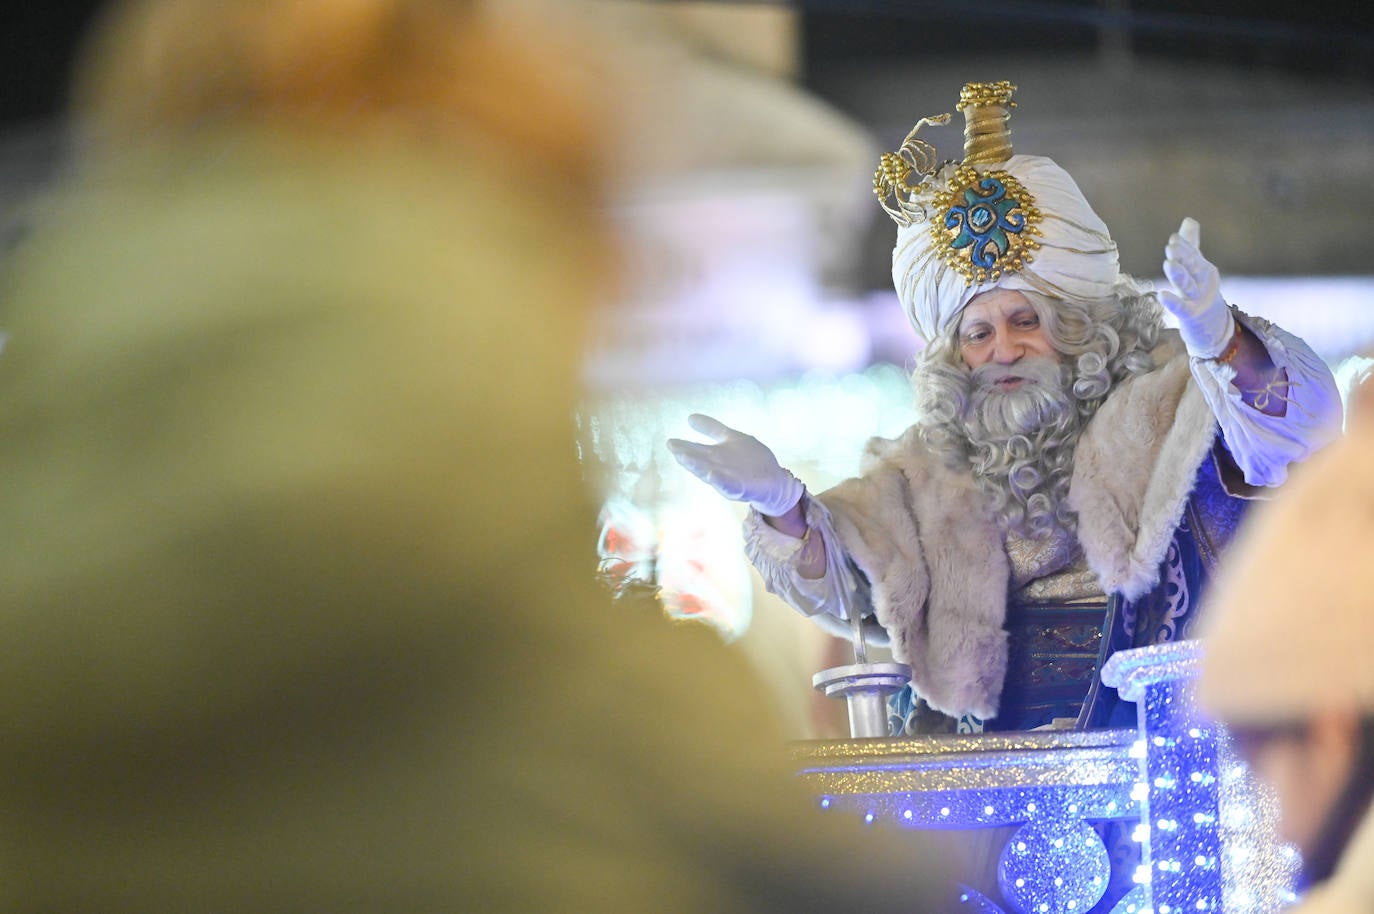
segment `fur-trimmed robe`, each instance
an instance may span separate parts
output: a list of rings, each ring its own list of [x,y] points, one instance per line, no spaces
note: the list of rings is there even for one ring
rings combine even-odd
[[[913,687],[931,706],[953,716],[995,717],[1007,667],[1008,647],[1005,624],[1010,568],[1001,531],[967,468],[949,468],[924,445],[914,427],[897,439],[873,439],[864,457],[862,474],[817,496],[832,516],[842,546],[869,581],[875,618],[889,634],[894,658],[911,665]],[[1176,334],[1167,332],[1153,354],[1157,369],[1119,384],[1086,426],[1077,446],[1068,504],[1078,514],[1078,537],[1088,564],[1105,592],[1133,599],[1149,591],[1158,581],[1160,564],[1180,522],[1199,469],[1219,433],[1215,417],[1192,378],[1188,358]]]

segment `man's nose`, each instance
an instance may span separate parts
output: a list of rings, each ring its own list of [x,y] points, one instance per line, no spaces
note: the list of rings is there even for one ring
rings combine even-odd
[[[997,364],[1009,365],[1014,363],[1020,359],[1024,352],[1024,347],[1006,334],[998,334],[994,342],[993,359]]]

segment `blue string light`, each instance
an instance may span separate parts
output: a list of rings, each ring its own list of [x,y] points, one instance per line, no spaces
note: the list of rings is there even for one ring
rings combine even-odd
[[[1099,731],[1096,744],[1084,733],[1021,735],[1026,746],[1000,745],[986,736],[932,738],[903,758],[903,747],[918,745],[919,740],[854,741],[843,763],[812,764],[802,775],[836,779],[845,789],[825,791],[822,808],[847,810],[869,822],[948,831],[1005,828],[1009,836],[984,895],[968,885],[961,889],[958,909],[988,914],[1150,914],[1271,914],[1293,899],[1298,856],[1275,839],[1276,807],[1232,753],[1225,731],[1196,719],[1190,692],[1197,647],[1186,643],[1120,652],[1140,679],[1131,690],[1124,677],[1110,683],[1141,709],[1138,731]],[[1037,747],[1063,746],[1045,770],[1026,763]],[[1008,772],[1003,780],[987,776],[1001,767]],[[993,899],[992,881],[1002,897]]]

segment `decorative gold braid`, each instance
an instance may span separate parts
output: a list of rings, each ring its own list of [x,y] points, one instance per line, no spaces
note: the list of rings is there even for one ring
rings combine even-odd
[[[1017,87],[1007,80],[993,83],[968,83],[961,89],[959,104],[955,107],[965,115],[965,153],[964,164],[985,164],[1005,162],[1013,153],[1009,127],[1010,111],[1016,105],[1011,98]]]
[[[1234,330],[1232,336],[1224,350],[1211,358],[1215,361],[1222,364],[1229,363],[1239,351],[1242,339],[1242,330],[1239,322],[1234,322]]]
[[[1312,414],[1294,400],[1287,396],[1282,391],[1290,391],[1294,387],[1299,386],[1300,381],[1290,380],[1283,376],[1283,370],[1276,368],[1274,377],[1261,388],[1257,390],[1241,390],[1242,397],[1251,397],[1250,403],[1256,409],[1262,412],[1267,409],[1271,402],[1271,397],[1281,401],[1297,409],[1311,419]]]
[[[926,126],[943,126],[951,120],[949,113],[921,119],[907,135],[897,152],[882,153],[874,179],[874,191],[882,207],[898,225],[907,226],[926,218],[925,209],[915,199],[916,195],[926,189],[924,185],[927,178],[940,167],[934,146],[916,137],[919,130]],[[907,181],[914,173],[921,178],[913,185]]]
[[[955,109],[962,112],[966,107],[991,105],[1009,108],[1016,107],[1012,97],[1017,88],[1011,81],[1002,80],[995,82],[967,82],[961,89],[959,102]]]
[[[985,268],[974,265],[970,256],[971,248],[953,248],[953,241],[960,231],[937,220],[929,226],[935,249],[947,265],[961,274],[969,285],[996,282],[1004,273],[1018,272],[1034,259],[1034,254],[1040,247],[1042,214],[1029,191],[1012,175],[1004,171],[980,172],[965,162],[958,166],[949,180],[947,189],[934,194],[930,207],[937,213],[945,213],[966,198],[965,191],[977,187],[985,177],[1000,181],[1006,190],[1006,196],[1017,203],[1016,211],[1024,220],[1023,230],[1005,235],[1007,247],[997,255],[995,267]]]
[[[957,107],[965,116],[965,158],[961,163],[939,162],[934,148],[916,135],[924,126],[949,124],[951,114],[924,118],[916,124],[896,152],[882,154],[874,179],[874,191],[884,211],[902,228],[927,221],[934,252],[945,264],[959,273],[969,285],[993,282],[1006,273],[1019,271],[1032,261],[1040,245],[1042,215],[1033,196],[1019,181],[1003,170],[980,171],[978,167],[1005,162],[1013,155],[1009,124],[1015,85],[1008,81],[964,84]]]

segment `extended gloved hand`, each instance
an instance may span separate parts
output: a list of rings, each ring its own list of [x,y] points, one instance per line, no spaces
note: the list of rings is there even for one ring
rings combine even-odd
[[[780,465],[769,448],[753,437],[735,430],[704,414],[692,414],[687,420],[691,428],[714,441],[710,445],[678,439],[669,439],[666,446],[682,466],[731,500],[746,502],[764,515],[781,516],[797,504],[805,490],[802,483]]]
[[[1178,320],[1180,333],[1190,355],[1204,359],[1214,358],[1225,351],[1237,329],[1229,307],[1219,292],[1220,278],[1217,268],[1202,255],[1199,248],[1200,227],[1196,220],[1185,217],[1179,229],[1168,241],[1163,270],[1173,289],[1158,291],[1160,301]]]

